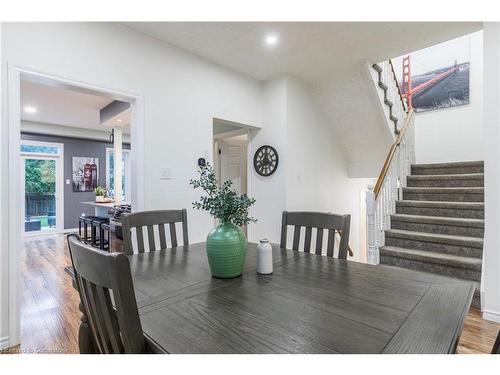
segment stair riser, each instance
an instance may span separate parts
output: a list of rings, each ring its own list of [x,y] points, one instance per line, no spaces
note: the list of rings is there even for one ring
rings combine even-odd
[[[466,193],[441,193],[419,192],[421,193],[410,192],[403,190],[403,200],[429,201],[437,201],[460,202],[484,202],[484,194]]]
[[[474,237],[478,237],[482,238],[484,234],[484,229],[476,227],[457,226],[423,223],[419,223],[403,221],[391,220],[391,229],[398,229],[419,232],[452,235]]]
[[[432,168],[418,167],[412,166],[411,171],[411,175],[435,175],[458,174],[484,173],[484,167],[480,166],[470,166],[452,167],[436,168]]]
[[[392,246],[404,248],[408,249],[412,249],[428,251],[438,253],[462,256],[466,256],[478,258],[482,258],[482,249],[473,247],[453,245],[449,244],[436,243],[404,238],[395,237],[387,236],[386,234],[385,243],[388,246]]]
[[[396,203],[396,213],[401,214],[419,215],[426,216],[437,216],[444,217],[461,218],[484,219],[484,210],[482,209],[478,210],[464,209],[437,208],[421,207],[417,207],[401,206]]]
[[[433,273],[445,276],[468,280],[480,282],[481,271],[478,271],[469,269],[465,269],[438,264],[430,263],[425,263],[420,261],[390,256],[380,254],[380,262],[383,264],[387,264],[414,270]]]
[[[480,178],[481,179],[454,179],[438,180],[434,180],[412,179],[410,175],[407,179],[407,186],[410,187],[484,187],[484,179]]]

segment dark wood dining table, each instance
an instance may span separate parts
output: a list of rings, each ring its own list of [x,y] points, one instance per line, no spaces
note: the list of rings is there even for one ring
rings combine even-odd
[[[129,256],[130,263],[143,331],[148,343],[155,351],[167,353],[451,353],[455,351],[474,292],[473,283],[416,271],[381,265],[377,266],[284,249],[273,244],[274,273],[267,275],[256,274],[257,244],[248,243],[245,267],[242,276],[232,279],[215,279],[210,274],[204,242],[184,247],[179,247]]]

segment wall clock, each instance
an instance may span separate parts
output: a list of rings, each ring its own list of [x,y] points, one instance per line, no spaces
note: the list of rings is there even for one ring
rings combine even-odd
[[[254,156],[254,167],[257,173],[262,176],[266,177],[272,175],[276,170],[278,165],[279,159],[276,149],[268,145],[264,145],[259,147]]]

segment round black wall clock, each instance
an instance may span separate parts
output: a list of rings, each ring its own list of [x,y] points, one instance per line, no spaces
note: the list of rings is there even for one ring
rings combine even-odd
[[[254,156],[254,162],[253,160],[254,167],[257,173],[262,176],[269,176],[273,174],[276,170],[278,165],[279,159],[276,149],[268,145],[264,145],[259,147]]]

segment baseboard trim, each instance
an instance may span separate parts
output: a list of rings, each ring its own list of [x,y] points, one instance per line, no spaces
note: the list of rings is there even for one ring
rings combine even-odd
[[[77,228],[70,228],[68,229],[64,229],[63,233],[65,234],[78,232],[79,229]]]
[[[482,311],[483,319],[492,321],[500,323],[500,313],[486,310],[484,310]]]
[[[10,348],[10,337],[6,336],[7,337],[1,337],[0,340],[0,351],[2,351]]]

